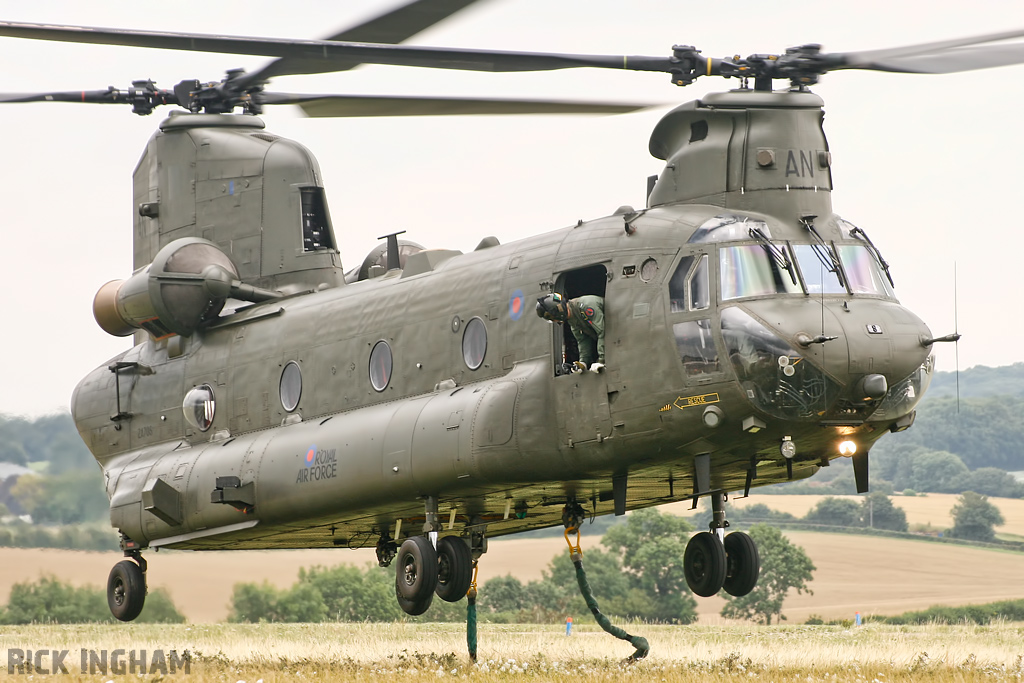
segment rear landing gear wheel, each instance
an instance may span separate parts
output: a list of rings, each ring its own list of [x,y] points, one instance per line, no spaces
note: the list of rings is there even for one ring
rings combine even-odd
[[[708,532],[701,532],[694,535],[688,543],[684,552],[684,573],[688,586],[693,593],[702,597],[709,597],[718,593],[722,588],[726,578],[726,557],[723,545],[716,534]]]
[[[429,539],[423,536],[416,536],[408,539],[402,544],[398,552],[396,566],[396,593],[403,611],[411,615],[422,614],[430,606],[434,592],[438,584],[438,562],[437,553]]]
[[[108,577],[107,592],[108,605],[114,617],[121,621],[129,622],[138,617],[143,608],[146,595],[146,588],[145,575],[141,567],[131,560],[122,560],[113,567]]]
[[[723,587],[726,592],[735,597],[741,597],[751,592],[756,585],[759,576],[760,564],[759,555],[755,542],[748,534],[741,532],[733,532],[725,537],[724,546],[726,557],[726,576]]]
[[[465,597],[472,581],[472,556],[469,546],[460,537],[446,536],[439,540],[437,549],[438,559],[438,577],[436,591],[436,595],[447,602],[456,602]]]

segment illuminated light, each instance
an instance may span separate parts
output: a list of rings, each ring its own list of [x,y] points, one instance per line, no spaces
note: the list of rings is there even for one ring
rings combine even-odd
[[[785,436],[780,446],[780,451],[783,456],[788,459],[792,459],[796,453],[796,447],[790,436]]]
[[[855,454],[857,450],[857,444],[853,441],[847,440],[840,443],[838,448],[840,455],[845,456],[851,456]]]

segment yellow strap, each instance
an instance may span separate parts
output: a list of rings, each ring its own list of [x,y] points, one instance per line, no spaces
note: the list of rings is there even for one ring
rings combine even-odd
[[[707,74],[705,74],[709,76],[712,75],[712,58],[708,56],[707,61]]]
[[[570,526],[565,529],[565,542],[569,547],[569,554],[576,553],[583,555],[583,548],[580,547],[580,529],[574,526]],[[569,541],[569,531],[575,531],[575,535],[577,535],[577,545],[573,546],[571,541]]]

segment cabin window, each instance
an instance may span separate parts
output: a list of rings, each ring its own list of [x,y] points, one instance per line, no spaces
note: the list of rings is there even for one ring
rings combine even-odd
[[[669,283],[671,312],[684,312],[688,310],[703,310],[710,307],[709,259],[707,255],[684,256],[672,276]]]
[[[749,239],[752,228],[758,231],[771,240],[771,233],[765,221],[751,219],[742,215],[722,214],[707,220],[698,227],[688,240],[689,243],[715,242],[725,242]]]
[[[754,244],[724,247],[719,248],[721,282],[721,296],[722,300],[786,293],[803,293],[800,285],[794,281],[791,273],[781,266],[764,245]],[[779,252],[788,260],[787,247],[777,247]]]
[[[326,207],[323,188],[317,187],[300,187],[300,193],[302,220],[303,252],[311,252],[334,249],[333,239]]]
[[[476,370],[482,365],[487,349],[487,333],[485,323],[478,317],[474,317],[466,325],[462,341],[462,350],[465,363],[470,370]]]
[[[711,323],[709,319],[702,319],[673,324],[673,330],[678,351],[683,363],[685,375],[689,377],[718,372],[721,370],[717,350],[711,332]]]
[[[289,361],[284,367],[280,379],[279,390],[280,400],[283,407],[287,412],[292,412],[297,408],[302,392],[302,383],[301,370],[298,364],[294,361]]]
[[[186,421],[194,427],[203,432],[207,431],[213,424],[216,409],[214,392],[210,384],[203,384],[195,387],[186,394],[183,403],[183,411]]]
[[[669,283],[670,297],[670,308],[671,312],[683,312],[687,310],[687,306],[686,285],[688,280],[688,276],[695,260],[693,256],[684,256],[677,267],[671,278]]]
[[[369,376],[371,384],[376,391],[380,392],[385,390],[389,384],[392,371],[393,359],[390,347],[385,340],[380,340],[374,346],[370,354],[369,365]]]

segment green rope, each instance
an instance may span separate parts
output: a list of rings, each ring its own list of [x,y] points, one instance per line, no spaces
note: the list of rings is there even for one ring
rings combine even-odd
[[[650,648],[647,640],[640,636],[632,636],[624,630],[611,624],[610,620],[601,612],[588,581],[583,566],[581,554],[573,552],[571,557],[575,568],[576,577],[579,587],[588,607],[603,630],[619,639],[627,641],[637,649],[626,661],[634,662],[647,656]]]
[[[476,590],[472,589],[467,597],[467,642],[470,658],[472,662],[477,662],[477,625],[476,602]]]

